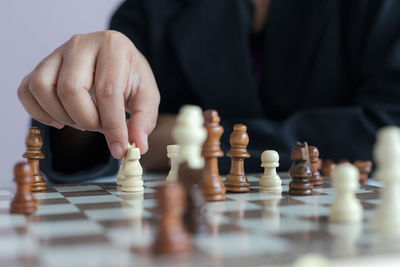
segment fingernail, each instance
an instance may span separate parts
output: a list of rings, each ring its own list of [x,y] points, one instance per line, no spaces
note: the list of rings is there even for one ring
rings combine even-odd
[[[57,121],[52,121],[51,124],[52,126],[58,129],[62,129],[64,126],[65,125]]]
[[[115,143],[111,144],[111,154],[112,154],[114,158],[120,159],[123,155],[123,151],[122,146],[118,143]]]

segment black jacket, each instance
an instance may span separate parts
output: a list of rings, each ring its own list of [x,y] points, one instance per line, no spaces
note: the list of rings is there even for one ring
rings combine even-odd
[[[247,124],[250,141],[248,149],[252,157],[245,162],[247,172],[260,171],[260,155],[266,148],[279,151],[281,169],[288,170],[291,150],[297,140],[305,141],[318,147],[322,158],[343,158],[367,160],[372,158],[372,147],[377,129],[388,124],[400,125],[400,0],[272,0],[266,25],[262,33],[262,45],[259,57],[261,74],[259,84],[255,79],[250,45],[253,7],[250,0],[128,0],[117,10],[111,21],[111,28],[126,34],[148,60],[154,72],[161,94],[160,113],[176,113],[181,105],[190,103],[199,105],[204,109],[213,108],[219,111],[225,131],[222,140],[223,151],[229,150],[229,136],[235,123]],[[228,172],[229,158],[221,161],[221,172]],[[89,170],[87,178],[93,177]]]

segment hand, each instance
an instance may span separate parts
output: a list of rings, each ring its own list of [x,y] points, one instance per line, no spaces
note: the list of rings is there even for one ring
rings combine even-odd
[[[111,152],[116,159],[124,156],[129,141],[137,144],[143,154],[148,148],[147,138],[154,128],[157,120],[158,107],[160,98],[156,82],[150,66],[144,57],[127,37],[117,31],[104,31],[87,34],[75,35],[47,57],[29,74],[22,81],[18,91],[18,97],[29,114],[36,120],[44,124],[53,126],[59,129],[66,125],[82,130],[100,131],[104,134]],[[125,116],[125,110],[131,114],[131,119],[126,123]]]

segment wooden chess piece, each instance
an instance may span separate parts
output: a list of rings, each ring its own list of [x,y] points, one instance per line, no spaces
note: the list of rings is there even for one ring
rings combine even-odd
[[[312,175],[310,179],[311,183],[312,181],[313,186],[322,186],[323,184],[323,179],[318,169],[319,159],[319,151],[317,147],[313,146],[309,146],[309,154],[311,167]]]
[[[167,184],[169,182],[175,182],[177,181],[178,171],[179,164],[177,160],[178,160],[179,154],[179,145],[168,145],[167,148],[167,156],[170,160],[170,165],[171,167],[167,177],[166,180]]]
[[[202,178],[200,185],[203,191],[205,199],[208,201],[218,201],[225,200],[225,196],[226,190],[221,177],[219,174],[218,163],[218,158],[223,156],[224,154],[220,147],[220,139],[224,131],[223,127],[219,125],[220,119],[217,110],[207,110],[203,113],[204,115],[204,126],[206,129],[208,134],[206,140],[203,144],[202,151],[202,155],[205,161]]]
[[[244,167],[244,159],[250,157],[250,155],[247,151],[247,146],[249,142],[249,138],[247,132],[247,127],[242,124],[237,124],[233,126],[233,131],[230,138],[231,149],[227,152],[227,156],[231,157],[231,167],[230,172],[227,176],[225,182],[225,187],[228,192],[248,192],[250,189],[250,184],[245,174]]]
[[[40,129],[36,127],[31,127],[29,133],[25,140],[27,151],[23,155],[31,165],[33,169],[33,181],[31,185],[32,191],[42,191],[46,190],[46,183],[40,171],[39,160],[45,158],[44,154],[40,151],[43,144],[43,141],[40,133]]]
[[[161,218],[158,234],[157,233],[153,247],[155,253],[166,254],[179,254],[188,251],[191,247],[189,236],[183,223],[182,217],[185,205],[185,191],[182,185],[176,182],[171,182],[161,187],[158,193],[158,205]]]
[[[312,190],[313,186],[309,179],[310,179],[312,173],[310,164],[309,159],[309,155],[308,146],[307,142],[301,143],[297,141],[295,148],[293,149],[291,157],[293,162],[290,168],[289,173],[292,178],[291,182],[289,184],[289,195],[312,195]]]
[[[202,212],[202,207],[204,206],[205,202],[203,191],[197,186],[196,182],[200,180],[202,176],[202,169],[195,169],[190,167],[186,161],[179,165],[178,178],[178,182],[184,186],[186,193],[186,199],[185,201],[186,205],[184,213],[183,218],[185,225],[189,232],[194,234],[208,232],[208,225],[204,216]]]
[[[10,212],[20,214],[31,214],[37,211],[37,202],[32,193],[31,188],[31,184],[33,180],[33,175],[34,173],[31,164],[27,162],[20,162],[15,165],[14,170],[14,180],[17,185],[17,189],[16,194],[13,199],[11,203]]]
[[[334,170],[336,166],[335,162],[331,159],[324,159],[322,165],[322,172],[325,177],[330,178],[331,176],[332,171]]]
[[[360,175],[360,184],[364,184],[367,180],[372,169],[372,161],[365,161],[357,160],[353,162],[356,168],[357,167],[359,171]]]

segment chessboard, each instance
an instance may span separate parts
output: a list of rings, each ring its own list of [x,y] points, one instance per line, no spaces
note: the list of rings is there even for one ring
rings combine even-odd
[[[120,191],[114,182],[55,185],[49,185],[46,191],[34,194],[39,203],[38,212],[28,216],[9,213],[10,202],[14,192],[7,189],[0,189],[0,266],[179,266],[290,266],[304,257],[313,258],[323,257],[332,266],[359,265],[368,266],[375,262],[383,266],[394,261],[399,262],[400,243],[396,240],[384,239],[371,233],[369,220],[378,201],[378,186],[364,185],[355,193],[364,208],[364,221],[360,224],[335,224],[328,222],[329,208],[335,197],[335,189],[331,187],[329,179],[325,179],[322,188],[315,188],[312,196],[291,196],[287,194],[289,179],[287,173],[281,173],[283,192],[279,194],[258,191],[260,175],[248,175],[251,186],[249,193],[227,193],[225,201],[206,203],[202,210],[210,227],[210,233],[190,236],[193,246],[191,251],[177,257],[156,255],[152,253],[152,243],[157,231],[159,216],[157,206],[157,191],[165,182],[165,176],[144,177],[144,193],[139,194]]]

